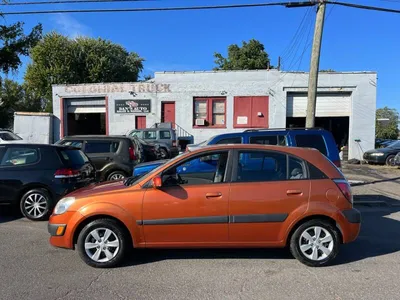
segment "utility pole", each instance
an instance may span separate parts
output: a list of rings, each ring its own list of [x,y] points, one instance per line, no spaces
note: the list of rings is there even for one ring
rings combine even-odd
[[[325,0],[319,0],[316,19],[312,50],[309,76],[308,95],[307,109],[306,122],[306,128],[311,128],[315,126],[315,121],[316,101],[318,81],[318,76],[320,57],[321,46],[323,29],[324,24],[325,12],[326,5]]]

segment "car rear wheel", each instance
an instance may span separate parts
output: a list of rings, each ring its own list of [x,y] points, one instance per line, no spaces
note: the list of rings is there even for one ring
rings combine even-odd
[[[126,176],[126,174],[122,171],[115,171],[111,173],[110,173],[107,178],[107,181],[112,181],[121,180],[125,178]]]
[[[51,210],[52,201],[49,193],[44,189],[32,189],[23,195],[20,202],[20,209],[22,213],[26,218],[30,220],[37,221],[45,220],[49,217]]]
[[[328,222],[323,220],[311,220],[297,227],[290,240],[290,250],[293,256],[305,265],[313,267],[319,267],[329,265],[337,255],[339,250],[339,242],[340,242],[338,230]]]
[[[126,237],[126,233],[116,221],[109,219],[99,219],[93,221],[84,227],[78,236],[77,245],[77,249],[80,256],[83,261],[90,266],[98,268],[105,268],[114,267],[120,264],[124,258],[128,244],[128,238]]]
[[[386,165],[391,166],[395,166],[395,155],[389,155],[386,160]]]

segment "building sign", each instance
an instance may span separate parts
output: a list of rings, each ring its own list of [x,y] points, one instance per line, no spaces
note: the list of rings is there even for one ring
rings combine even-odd
[[[92,84],[70,85],[65,86],[65,94],[98,94],[121,93],[166,93],[170,92],[170,84],[165,84],[147,83],[112,83]]]
[[[151,100],[115,100],[115,113],[150,113],[151,109]]]

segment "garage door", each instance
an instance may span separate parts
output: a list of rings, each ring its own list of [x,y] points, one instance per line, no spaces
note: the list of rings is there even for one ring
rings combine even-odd
[[[66,99],[67,112],[70,113],[105,113],[106,109],[105,108],[105,99],[103,98],[82,98],[80,99]]]
[[[350,116],[351,106],[351,93],[327,93],[325,94],[318,94],[317,98],[316,109],[316,117],[329,117],[346,116]],[[287,98],[287,117],[306,117],[307,103],[307,93],[288,93]]]

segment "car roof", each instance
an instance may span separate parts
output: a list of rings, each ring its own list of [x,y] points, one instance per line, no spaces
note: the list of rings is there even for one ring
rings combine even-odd
[[[0,146],[5,146],[14,145],[18,147],[30,147],[35,146],[33,147],[47,148],[45,147],[51,148],[70,149],[79,150],[78,148],[70,146],[62,145],[50,144],[34,143],[26,142],[26,141],[22,143],[18,142],[4,142],[0,143]]]
[[[273,145],[255,144],[218,144],[216,145],[206,145],[197,147],[189,152],[193,152],[191,153],[197,152],[201,152],[207,150],[221,150],[228,149],[226,150],[232,149],[259,150],[263,150],[278,151],[285,152],[293,154],[298,153],[307,153],[312,152],[314,155],[315,151],[320,152],[317,150],[312,148],[298,147],[293,147]]]
[[[63,138],[63,140],[72,139],[128,139],[131,138],[124,135],[106,135],[108,136],[102,135],[75,135],[71,136],[67,136]]]
[[[160,127],[156,128],[151,128],[135,129],[134,129],[129,132],[140,131],[154,131],[167,130],[172,131],[175,129],[171,128],[167,128]]]
[[[273,128],[269,129],[265,128],[267,129],[250,129],[239,132],[225,133],[216,135],[211,137],[209,140],[212,140],[217,137],[221,138],[228,137],[240,137],[246,135],[269,135],[273,134],[284,133],[286,134],[290,132],[301,132],[302,134],[313,133],[314,133],[318,132],[322,134],[327,131],[326,130],[322,128]]]

